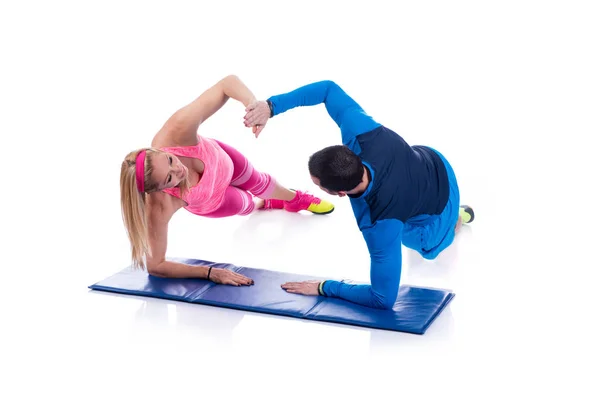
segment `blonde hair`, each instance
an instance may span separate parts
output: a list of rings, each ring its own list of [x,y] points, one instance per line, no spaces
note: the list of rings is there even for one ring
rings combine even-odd
[[[134,269],[144,269],[146,257],[151,254],[148,242],[148,228],[146,210],[146,194],[158,191],[158,183],[152,181],[151,176],[153,171],[152,162],[154,155],[164,153],[163,151],[150,148],[146,148],[133,151],[126,155],[121,167],[120,181],[121,203],[122,216],[123,220],[131,246],[132,265]],[[146,150],[146,155],[144,163],[144,193],[140,193],[137,187],[136,180],[136,157],[142,150]],[[181,195],[189,189],[189,182],[187,178],[178,185]]]
[[[157,183],[153,183],[150,178],[152,173],[152,166],[151,159],[156,150],[147,148],[133,151],[126,156],[122,164],[120,178],[121,206],[123,221],[127,232],[131,247],[131,254],[133,267],[137,269],[143,269],[146,256],[150,254],[148,241],[147,217],[145,212],[146,194],[157,190]],[[139,193],[136,182],[136,157],[142,150],[146,150],[146,156],[144,164],[144,181],[145,193]]]

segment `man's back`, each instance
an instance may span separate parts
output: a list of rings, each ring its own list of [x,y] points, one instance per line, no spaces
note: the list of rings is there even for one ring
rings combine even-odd
[[[357,219],[361,228],[372,225],[377,221],[387,219],[397,219],[404,222],[414,217],[426,215],[436,215],[442,212],[447,202],[449,193],[447,172],[442,161],[434,151],[424,146],[409,146],[400,135],[381,125],[371,131],[357,135],[345,144],[359,156],[367,167],[372,182],[363,196],[350,196]]]

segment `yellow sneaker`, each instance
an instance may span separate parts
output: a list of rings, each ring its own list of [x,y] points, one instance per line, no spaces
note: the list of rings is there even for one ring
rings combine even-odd
[[[468,224],[472,222],[473,222],[475,216],[473,210],[470,206],[466,205],[461,205],[459,209],[459,213],[462,218],[463,223]]]
[[[302,191],[296,191],[296,196],[289,202],[284,202],[284,210],[291,212],[298,212],[304,210],[310,211],[315,214],[328,214],[334,211],[335,207],[332,203]]]

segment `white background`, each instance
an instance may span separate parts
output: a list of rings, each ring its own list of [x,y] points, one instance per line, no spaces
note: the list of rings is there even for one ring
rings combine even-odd
[[[406,2],[302,1],[184,2],[114,1],[92,2],[3,2],[0,11],[0,112],[2,203],[1,297],[0,398],[13,399],[53,396],[93,399],[174,398],[238,398],[254,394],[267,398],[462,398],[471,393],[480,398],[521,398],[557,394],[564,398],[598,398],[598,329],[598,151],[600,97],[599,12],[595,1],[442,1]],[[459,235],[452,247],[431,263],[404,248],[403,283],[452,289],[458,296],[423,337],[144,298],[90,292],[86,287],[128,266],[129,247],[120,215],[118,180],[121,160],[131,150],[148,145],[166,118],[227,74],[237,74],[260,100],[324,78],[334,80],[380,122],[402,135],[411,144],[427,144],[443,152],[455,168],[461,190],[461,201],[475,207],[476,221]],[[201,134],[228,142],[285,185],[307,190],[336,202],[336,211],[327,217],[279,212],[211,221],[180,211],[170,225],[168,254],[313,275],[368,279],[368,254],[347,200],[328,197],[310,182],[306,166],[308,156],[323,146],[340,143],[339,131],[322,106],[294,110],[272,120],[258,140],[242,125],[243,106],[232,100],[200,129]]]

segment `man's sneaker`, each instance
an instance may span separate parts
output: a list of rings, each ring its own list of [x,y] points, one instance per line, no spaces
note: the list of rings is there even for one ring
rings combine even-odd
[[[473,221],[475,216],[473,210],[470,206],[466,205],[461,205],[459,209],[459,213],[462,218],[462,222],[467,224],[472,222]]]

